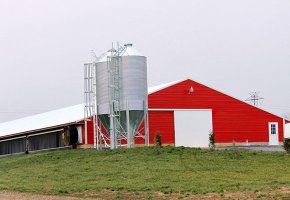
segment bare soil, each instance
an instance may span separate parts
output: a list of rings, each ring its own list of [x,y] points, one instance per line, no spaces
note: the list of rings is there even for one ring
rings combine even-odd
[[[10,191],[0,191],[0,200],[75,200],[80,199],[80,198],[65,196],[61,196],[43,195],[38,194],[22,193]]]
[[[23,193],[8,191],[0,191],[0,200],[7,200],[11,199],[24,200],[40,200],[38,199],[47,200],[67,200],[90,199],[110,200],[117,199],[132,200],[139,199],[143,200],[147,199],[154,199],[158,200],[171,199],[176,200],[180,199],[191,200],[205,200],[209,199],[222,200],[224,199],[229,200],[244,200],[267,199],[277,199],[290,200],[290,187],[267,191],[253,192],[228,192],[220,193],[198,194],[199,195],[188,193],[183,194],[177,193],[172,193],[166,194],[159,192],[134,192],[116,191],[104,190],[100,192],[92,191],[87,191],[84,193],[76,193],[69,196],[61,196],[45,195],[35,194]]]

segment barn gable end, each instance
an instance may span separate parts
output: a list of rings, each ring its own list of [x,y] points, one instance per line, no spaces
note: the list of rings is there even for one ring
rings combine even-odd
[[[283,118],[277,116],[225,94],[199,83],[189,79],[188,79],[149,94],[148,98],[149,104],[149,120],[153,112],[159,111],[160,113],[164,109],[172,109],[172,112],[177,109],[182,109],[186,110],[195,109],[212,109],[212,125],[216,138],[216,142],[221,144],[238,143],[269,144],[269,123],[274,122],[278,122],[278,128],[279,142],[283,142],[283,138],[284,122]],[[158,124],[153,121],[150,121],[150,130],[154,133],[150,132],[150,137],[152,137],[158,128]],[[168,120],[164,114],[164,121]],[[158,121],[163,121],[160,117]]]

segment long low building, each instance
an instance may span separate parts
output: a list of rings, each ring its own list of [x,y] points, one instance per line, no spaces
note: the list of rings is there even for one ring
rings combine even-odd
[[[197,82],[189,79],[164,84],[154,87],[148,88],[149,126],[149,143],[154,145],[154,137],[157,132],[160,132],[163,144],[168,145],[195,147],[207,147],[209,143],[209,132],[214,133],[217,146],[245,145],[281,145],[284,139],[285,129],[285,124],[290,122],[281,117],[261,109]],[[55,148],[61,148],[76,143],[80,146],[92,146],[94,143],[94,135],[91,121],[89,123],[87,135],[85,135],[84,126],[84,105],[80,104],[73,106],[0,124],[0,155],[27,152]],[[142,143],[139,139],[136,143]]]
[[[82,143],[81,138],[83,122],[83,104],[73,106],[64,108],[19,119],[2,123],[0,125],[0,155],[6,154],[10,154],[41,150],[46,149],[59,148],[64,147],[69,145],[71,143],[64,138],[65,134],[63,133],[67,132],[68,128],[75,127],[78,131],[78,138],[80,144]]]

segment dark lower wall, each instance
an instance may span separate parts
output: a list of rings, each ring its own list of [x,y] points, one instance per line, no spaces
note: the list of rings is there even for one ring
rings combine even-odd
[[[11,154],[25,152],[26,146],[26,138],[20,138],[12,140],[11,140],[0,142],[0,155]]]
[[[54,148],[63,147],[65,146],[63,142],[61,132],[56,132],[47,134],[32,136],[28,137],[28,142],[29,142],[28,146],[28,150],[30,151],[34,151],[38,150]]]
[[[0,141],[0,155],[12,154],[19,153],[24,153],[27,151],[34,151],[48,149],[63,147],[65,146],[63,142],[62,136],[62,132],[61,131],[57,131],[55,132],[38,135],[33,135],[21,138],[14,139],[12,138],[9,140],[4,141]]]

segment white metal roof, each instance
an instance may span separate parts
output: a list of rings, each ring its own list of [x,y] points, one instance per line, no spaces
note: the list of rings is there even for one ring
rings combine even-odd
[[[185,81],[183,80],[176,80],[178,81],[168,82],[170,83],[161,84],[156,86],[150,87],[148,89],[148,94],[151,94],[158,91],[171,86],[180,82]]]
[[[34,130],[45,128],[68,123],[80,121],[83,119],[84,115],[84,106],[83,104],[79,104],[77,105],[68,107],[39,114],[11,121],[5,122],[0,124],[0,137],[13,134],[18,133]]]

